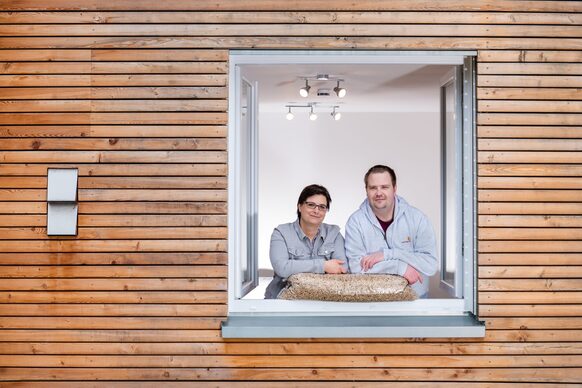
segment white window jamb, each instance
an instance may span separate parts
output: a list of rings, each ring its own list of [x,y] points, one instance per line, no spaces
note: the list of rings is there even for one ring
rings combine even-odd
[[[476,52],[398,52],[378,51],[370,52],[348,51],[298,51],[293,53],[276,51],[231,51],[229,67],[230,76],[229,90],[228,173],[228,254],[229,258],[228,297],[229,315],[248,314],[286,315],[290,314],[365,315],[384,315],[419,314],[454,315],[465,312],[475,312],[476,302],[474,298],[475,277],[473,261],[475,256],[475,228],[474,221],[475,179],[474,175],[473,104],[472,99],[474,95],[473,74],[473,58]],[[241,83],[240,64],[295,64],[298,63],[347,63],[360,64],[379,63],[442,64],[463,65],[463,212],[466,216],[463,221],[463,239],[464,299],[428,299],[411,302],[367,303],[347,303],[308,301],[258,300],[242,300],[241,261],[242,255],[249,256],[241,239],[248,239],[248,235],[241,235],[240,225],[248,220],[248,210],[241,200],[241,192],[244,188],[244,179],[249,179],[253,186],[250,195],[256,202],[257,184],[256,169],[254,178],[244,176],[244,157],[241,150],[241,144],[244,135],[240,132],[240,91]],[[256,167],[256,147],[252,156]],[[466,195],[472,196],[468,201]]]

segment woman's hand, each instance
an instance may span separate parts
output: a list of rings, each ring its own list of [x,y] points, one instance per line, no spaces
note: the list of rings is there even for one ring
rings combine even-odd
[[[342,274],[347,273],[347,270],[343,267],[344,261],[337,259],[332,259],[324,262],[324,272],[330,274]]]

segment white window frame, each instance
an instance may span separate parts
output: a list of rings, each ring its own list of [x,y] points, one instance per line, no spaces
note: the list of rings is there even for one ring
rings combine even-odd
[[[475,205],[476,201],[475,128],[474,97],[474,58],[477,53],[473,51],[422,51],[418,52],[404,51],[264,51],[258,50],[250,51],[230,51],[229,74],[228,176],[228,316],[245,315],[319,315],[342,316],[457,315],[468,313],[476,314],[476,276],[475,272],[476,246]],[[240,235],[240,225],[247,217],[240,212],[244,210],[240,202],[242,186],[240,177],[241,171],[241,138],[239,128],[239,114],[237,107],[241,74],[239,66],[247,64],[313,64],[446,64],[463,66],[463,157],[463,280],[464,295],[462,299],[421,299],[411,302],[353,303],[289,300],[263,300],[239,299],[240,271],[240,257],[244,254],[241,241],[247,237]],[[250,219],[256,219],[257,214],[250,214]]]
[[[463,273],[463,237],[461,233],[463,229],[463,200],[462,196],[463,190],[462,184],[463,180],[463,152],[457,152],[463,141],[462,120],[463,116],[462,111],[463,96],[462,91],[462,69],[455,67],[448,72],[441,80],[440,96],[441,110],[440,108],[441,122],[441,185],[443,192],[441,207],[443,215],[441,221],[442,240],[440,270],[440,287],[445,290],[450,296],[458,298],[462,297],[464,292],[463,285],[464,278]],[[454,268],[453,279],[446,279],[447,263],[451,263]],[[447,89],[452,88],[453,94],[451,107],[447,105]],[[447,119],[447,113],[452,107],[453,116],[451,122]],[[447,124],[453,124],[452,130]]]

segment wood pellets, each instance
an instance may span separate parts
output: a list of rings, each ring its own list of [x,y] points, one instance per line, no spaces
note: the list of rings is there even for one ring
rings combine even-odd
[[[288,277],[286,288],[282,290],[278,297],[280,299],[295,300],[299,299],[306,300],[334,301],[343,302],[375,302],[398,301],[409,301],[417,299],[417,295],[408,284],[406,279],[398,275],[382,274],[341,274],[337,275],[327,274],[299,273]]]

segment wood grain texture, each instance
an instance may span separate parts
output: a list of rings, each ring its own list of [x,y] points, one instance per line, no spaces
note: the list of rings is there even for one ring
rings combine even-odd
[[[582,156],[582,1],[376,1],[268,0],[211,2],[100,0],[3,0],[0,11],[0,385],[21,386],[177,387],[188,386],[277,387],[281,386],[396,387],[492,387],[577,385],[582,383],[582,281]],[[477,52],[477,254],[478,316],[486,322],[485,338],[299,339],[224,340],[219,329],[228,312],[228,242],[227,215],[229,51],[238,49],[359,50],[469,50]],[[46,236],[46,169],[78,167],[79,171],[79,231],[76,237]]]
[[[221,49],[228,47],[235,49],[303,49],[307,48],[322,49],[360,49],[403,50],[407,49],[424,50],[446,49],[451,50],[496,49],[502,50],[509,49],[551,50],[558,46],[566,50],[582,50],[582,39],[576,38],[536,37],[538,38],[522,37],[518,40],[513,37],[459,37],[454,36],[420,37],[401,36],[389,37],[364,37],[354,36],[337,39],[333,36],[329,37],[295,36],[248,36],[226,37],[222,36],[210,37],[73,37],[0,37],[0,49],[39,49],[43,48],[58,49],[88,48],[93,49],[111,49],[121,47],[152,49],[166,48],[175,49],[199,48],[208,49]],[[252,31],[247,34],[252,35]]]
[[[214,11],[210,13],[192,11],[172,12],[162,11],[156,12],[144,11],[140,12],[104,11],[60,12],[56,10],[47,12],[0,12],[0,24],[96,24],[191,23],[241,23],[264,24],[280,23],[301,24],[343,24],[360,23],[364,24],[389,23],[479,24],[531,24],[582,25],[582,17],[575,13],[498,12],[442,12],[424,11],[420,12],[378,11],[328,11],[320,10],[312,12],[283,11],[275,12],[264,11],[258,12],[247,11],[243,12],[232,11],[228,12]],[[492,54],[485,54],[478,58],[485,60]],[[216,58],[195,57],[200,60]],[[493,59],[500,60],[500,54]]]
[[[371,0],[360,1],[356,6],[350,1],[342,0],[330,5],[325,0],[296,0],[290,3],[278,0],[258,0],[251,3],[241,3],[236,0],[222,0],[217,3],[194,3],[185,4],[178,0],[169,0],[162,4],[152,0],[144,0],[137,6],[130,0],[109,1],[105,3],[97,0],[86,0],[79,4],[72,3],[68,0],[54,0],[49,4],[39,0],[6,0],[1,10],[12,11],[26,10],[31,11],[57,11],[65,9],[73,11],[84,10],[102,10],[105,4],[109,10],[138,11],[154,10],[159,11],[182,11],[186,10],[207,11],[232,11],[241,10],[264,11],[274,11],[297,10],[303,11],[314,10],[345,10],[350,11],[371,10],[378,11],[382,10],[391,11],[403,10],[414,11],[513,11],[517,8],[526,9],[532,12],[578,12],[582,6],[581,2],[577,1],[566,2],[552,1],[523,1],[509,0],[497,1],[489,0],[483,1],[478,4],[468,3],[463,0],[447,0],[436,3],[424,0],[415,0],[411,1],[399,0],[388,3],[381,3]]]

